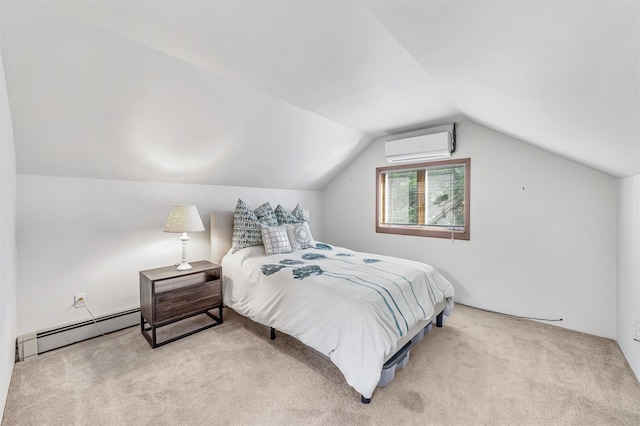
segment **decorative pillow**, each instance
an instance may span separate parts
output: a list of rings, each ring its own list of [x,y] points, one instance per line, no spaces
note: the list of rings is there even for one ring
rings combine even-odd
[[[274,211],[269,202],[266,202],[254,210],[254,212],[261,224],[269,226],[275,226],[279,224],[276,216]]]
[[[234,226],[232,242],[232,254],[243,248],[263,244],[261,230],[261,225],[256,215],[249,207],[249,206],[240,199],[238,199],[234,215]]]
[[[305,216],[303,211],[300,207],[298,203],[291,213],[291,215],[297,219],[299,223],[306,222],[308,222],[308,218]]]
[[[292,252],[292,247],[289,240],[286,225],[270,226],[261,225],[261,232],[266,254],[268,255]]]
[[[292,249],[298,249],[315,248],[316,244],[313,238],[309,228],[308,222],[305,222],[297,224],[287,224],[285,225]]]
[[[279,224],[288,224],[301,223],[307,220],[306,219],[298,204],[291,213],[289,212],[280,205],[278,205],[275,210],[275,214],[277,218]]]

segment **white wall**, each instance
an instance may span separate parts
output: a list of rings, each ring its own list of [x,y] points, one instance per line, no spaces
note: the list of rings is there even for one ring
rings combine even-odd
[[[12,126],[9,108],[2,59],[0,55],[0,418],[3,413],[15,358],[16,318],[17,255],[16,240],[16,168]]]
[[[298,203],[310,211],[312,232],[322,237],[321,193],[317,191],[280,190],[238,187],[53,177],[20,174],[17,179],[18,203],[18,335],[90,318],[85,310],[72,308],[74,293],[86,292],[88,305],[96,316],[108,314],[139,306],[138,271],[172,264],[180,260],[181,250],[178,234],[163,233],[162,229],[174,204],[196,204],[207,230],[200,233],[192,233],[188,248],[190,260],[209,259],[209,214],[216,211],[233,211],[239,197],[254,208],[265,201],[291,209]]]
[[[420,260],[434,265],[450,279],[456,290],[456,300],[465,304],[517,315],[544,318],[564,318],[563,322],[553,324],[615,339],[616,327],[616,232],[617,192],[615,179],[507,136],[467,121],[458,126],[458,148],[454,158],[471,158],[471,240],[461,241],[375,233],[375,167],[386,166],[383,141],[374,142],[324,189],[324,236],[326,241],[360,250]]]
[[[640,175],[623,179],[619,179],[618,184],[618,248],[617,271],[617,341],[629,364],[640,380],[640,342],[634,340],[633,326],[632,321],[634,317],[640,320],[640,182]]]

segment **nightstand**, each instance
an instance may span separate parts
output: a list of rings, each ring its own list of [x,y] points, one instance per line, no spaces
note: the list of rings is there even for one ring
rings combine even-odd
[[[222,270],[221,266],[207,261],[199,261],[191,263],[192,269],[184,271],[178,271],[175,266],[171,266],[153,269],[140,272],[140,312],[141,316],[140,325],[142,334],[153,348],[160,346],[223,323]],[[157,341],[157,329],[165,326],[197,315],[208,315],[214,322],[160,342]],[[208,311],[218,309],[218,317]]]

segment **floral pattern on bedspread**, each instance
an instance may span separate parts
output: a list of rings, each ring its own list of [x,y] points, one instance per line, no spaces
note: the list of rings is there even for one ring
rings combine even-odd
[[[382,259],[372,258],[362,258],[361,263],[357,261],[352,262],[342,258],[347,257],[354,257],[353,253],[338,252],[333,254],[333,258],[324,254],[306,251],[300,256],[302,260],[286,258],[280,261],[280,265],[267,264],[261,266],[261,271],[266,277],[286,269],[291,268],[293,279],[302,280],[311,276],[325,275],[335,279],[336,285],[359,286],[375,293],[381,300],[393,321],[400,338],[410,329],[409,321],[416,321],[427,314],[425,310],[415,293],[412,283],[406,278],[401,275],[392,273],[382,268],[369,268],[365,270],[360,266],[364,266],[381,263]],[[319,264],[308,264],[302,267],[296,266],[307,263],[313,261],[343,262],[340,267],[330,270],[321,268]],[[411,296],[401,291],[392,293],[390,286],[400,289],[399,285],[395,280],[399,278],[410,286]],[[323,243],[318,243],[326,248],[319,248],[323,250],[332,251],[333,247]],[[387,277],[390,274],[395,275],[395,279]],[[403,300],[396,300],[399,293]],[[410,302],[407,297],[415,299]],[[369,274],[377,279],[368,277]],[[328,262],[323,262],[326,266]],[[408,321],[407,317],[411,317]]]

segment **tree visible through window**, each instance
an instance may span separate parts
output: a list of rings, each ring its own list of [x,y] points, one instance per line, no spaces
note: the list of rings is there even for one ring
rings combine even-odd
[[[377,168],[377,232],[427,236],[447,238],[469,239],[469,185],[470,159],[464,159],[399,166]]]

